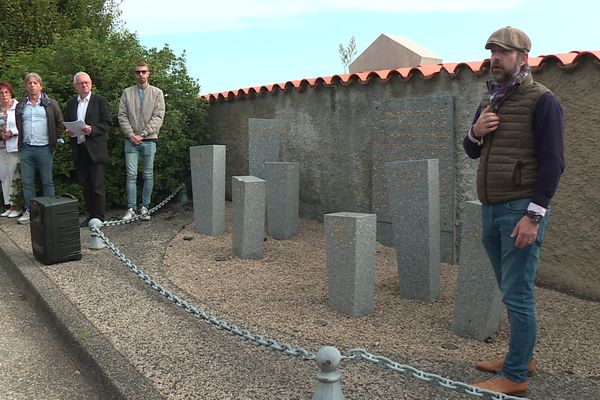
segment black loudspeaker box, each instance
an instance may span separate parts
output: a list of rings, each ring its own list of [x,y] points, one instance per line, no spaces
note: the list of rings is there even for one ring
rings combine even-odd
[[[69,198],[54,196],[56,197],[37,197],[30,200],[30,227],[33,252],[36,259],[46,265],[81,259],[81,248],[78,205],[77,200]]]

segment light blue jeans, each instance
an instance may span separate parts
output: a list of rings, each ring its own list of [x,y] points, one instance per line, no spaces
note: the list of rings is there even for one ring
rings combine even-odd
[[[144,141],[138,145],[134,145],[127,139],[124,146],[126,170],[126,188],[128,200],[128,208],[136,209],[137,201],[137,178],[139,157],[141,157],[143,162],[142,179],[143,177],[142,201],[141,205],[149,209],[154,180],[153,166],[156,150],[156,142],[150,141]]]
[[[517,223],[526,213],[530,199],[521,199],[502,203],[482,205],[482,241],[492,265],[502,296],[502,300],[506,307],[510,326],[509,348],[505,360],[503,370],[498,373],[515,382],[523,382],[527,380],[528,361],[532,358],[536,340],[535,279],[543,236],[550,210],[548,210],[544,219],[540,224],[535,242],[531,245],[520,249],[514,246],[516,238],[509,237]]]
[[[24,208],[29,209],[31,199],[37,196],[35,186],[35,171],[37,167],[39,173],[43,194],[43,196],[54,196],[55,192],[52,169],[53,167],[53,155],[49,145],[43,146],[32,146],[27,144],[23,144],[20,154],[20,159],[21,177],[24,199]]]

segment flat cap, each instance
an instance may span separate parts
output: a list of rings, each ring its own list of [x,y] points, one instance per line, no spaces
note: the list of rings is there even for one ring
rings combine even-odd
[[[494,44],[508,50],[516,50],[529,52],[531,48],[531,42],[527,34],[519,29],[508,26],[496,31],[490,36],[485,45],[485,49],[490,49]]]

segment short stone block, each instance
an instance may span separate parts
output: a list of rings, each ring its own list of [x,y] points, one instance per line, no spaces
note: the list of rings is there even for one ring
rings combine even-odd
[[[389,162],[385,164],[388,181],[388,196],[397,261],[400,290],[400,295],[405,298],[421,300],[432,300],[439,296],[440,288],[440,223],[439,200],[439,165],[438,160],[412,160],[408,161]]]
[[[267,223],[268,232],[272,237],[282,240],[289,239],[297,233],[298,229],[299,195],[300,169],[300,163],[296,162],[265,162],[266,187]]]
[[[501,296],[491,264],[481,241],[481,203],[477,201],[470,201],[465,204],[463,215],[463,221],[459,261],[459,273],[454,311],[453,332],[458,335],[482,341],[495,333],[499,326],[503,308]]]
[[[264,253],[265,199],[265,180],[252,176],[232,176],[232,237],[234,254],[241,258],[248,259],[259,259],[263,257]]]
[[[206,146],[190,146],[190,163],[192,182],[193,203],[195,223],[195,231],[203,234],[215,236],[223,234],[225,229],[225,158],[226,146],[222,145],[210,145]]]
[[[376,240],[376,214],[346,212],[325,214],[324,219],[328,281],[329,305],[337,311],[356,317],[370,314],[373,310],[374,304]]]

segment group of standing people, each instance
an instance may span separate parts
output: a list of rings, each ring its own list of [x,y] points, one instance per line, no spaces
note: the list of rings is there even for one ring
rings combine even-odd
[[[111,123],[111,115],[107,100],[102,96],[92,93],[93,83],[91,77],[85,71],[74,74],[73,83],[78,95],[67,101],[63,113],[57,102],[46,95],[43,81],[39,74],[31,72],[24,77],[26,96],[19,102],[15,97],[13,87],[9,82],[0,82],[0,131],[3,140],[0,144],[0,177],[6,210],[0,216],[12,218],[18,217],[18,224],[28,224],[30,220],[30,200],[36,196],[35,175],[37,169],[41,184],[43,196],[55,196],[52,168],[54,149],[64,131],[70,139],[71,153],[79,184],[82,190],[87,217],[79,224],[84,227],[94,218],[105,220],[106,209],[105,166],[109,158],[107,141]],[[159,131],[164,119],[165,107],[163,91],[149,84],[150,68],[144,61],[135,64],[134,73],[137,84],[123,90],[118,111],[118,121],[125,138],[126,189],[128,201],[127,210],[123,218],[128,221],[139,213],[144,221],[150,219],[149,211],[154,179],[153,167]],[[141,156],[143,165],[143,178],[142,197],[139,211],[137,207],[137,185],[138,163]],[[23,205],[16,204],[15,178],[21,177],[23,196]],[[65,130],[65,120],[70,128]]]

